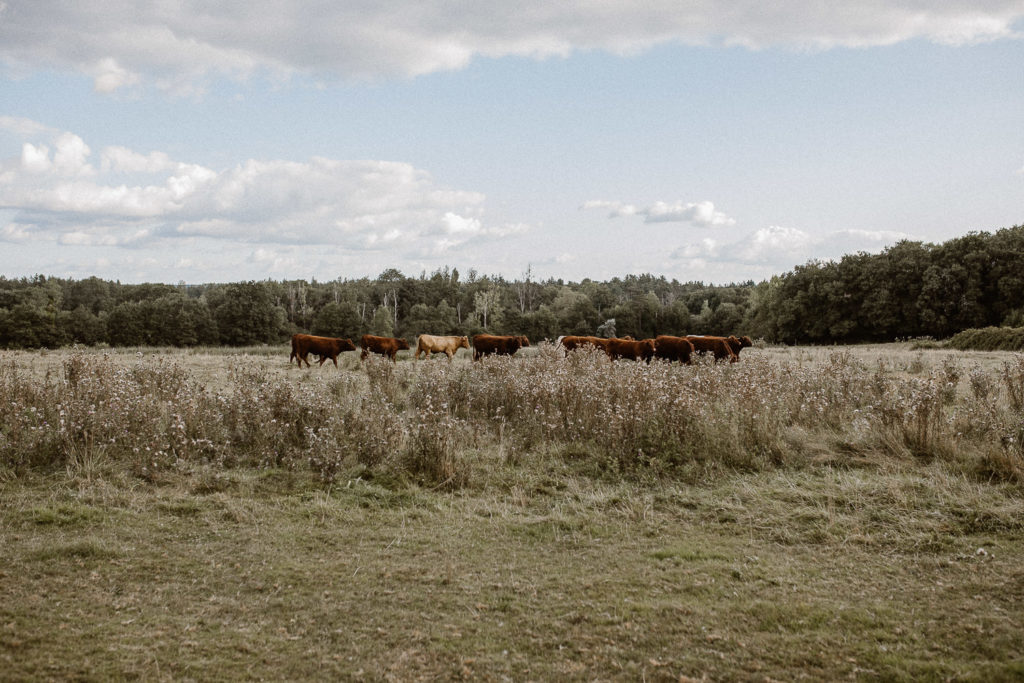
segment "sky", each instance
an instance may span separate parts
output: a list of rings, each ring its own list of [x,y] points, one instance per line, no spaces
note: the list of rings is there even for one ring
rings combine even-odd
[[[321,0],[139,1],[0,0],[0,275],[110,278],[124,282],[212,282],[373,277],[392,267],[412,277],[447,266],[513,278],[607,279],[641,273],[716,284],[766,279],[813,260],[881,250],[905,238],[937,243],[960,235],[1024,224],[1024,1],[878,2],[652,0],[643,3],[584,0],[325,2]]]

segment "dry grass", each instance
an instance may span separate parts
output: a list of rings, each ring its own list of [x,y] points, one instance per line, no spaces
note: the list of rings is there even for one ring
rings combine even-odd
[[[912,352],[889,346],[846,349],[749,349],[738,366],[650,367],[576,353],[568,359],[543,347],[523,358],[389,363],[343,359],[344,370],[287,367],[287,353],[0,353],[0,670],[4,679],[512,679],[839,679],[1014,679],[1024,675],[1024,504],[1020,476],[1021,411],[1011,399],[1024,374],[1019,356]]]

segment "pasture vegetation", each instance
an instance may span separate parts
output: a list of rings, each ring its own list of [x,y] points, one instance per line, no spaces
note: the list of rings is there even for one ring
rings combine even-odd
[[[310,678],[659,679],[931,678],[1014,679],[1024,670],[1024,355],[910,350],[904,345],[825,349],[775,347],[747,349],[736,365],[611,362],[599,354],[540,345],[508,358],[387,362],[344,354],[341,370],[287,366],[288,349],[0,352],[0,670],[5,678],[306,679]]]

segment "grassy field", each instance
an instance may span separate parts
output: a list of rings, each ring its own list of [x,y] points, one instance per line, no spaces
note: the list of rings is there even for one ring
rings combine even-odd
[[[275,679],[686,680],[902,679],[1017,680],[1024,676],[1024,497],[1020,355],[923,351],[888,345],[847,349],[749,348],[737,366],[649,367],[579,354],[567,360],[541,347],[512,360],[368,363],[347,354],[341,365],[298,371],[280,349],[0,352],[0,679]]]

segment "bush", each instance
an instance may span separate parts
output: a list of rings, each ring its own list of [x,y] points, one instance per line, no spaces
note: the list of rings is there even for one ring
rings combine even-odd
[[[985,328],[964,330],[956,334],[945,343],[947,347],[962,350],[973,350],[992,351],[996,350],[1011,351],[1024,351],[1024,328],[1018,327],[987,327]]]

